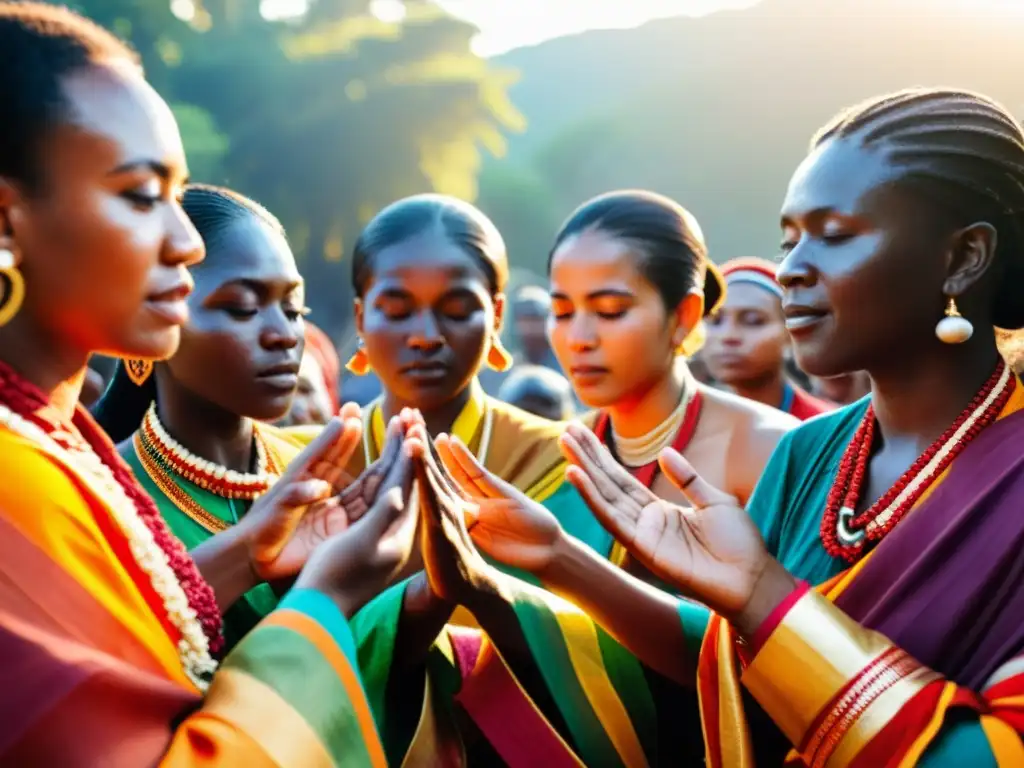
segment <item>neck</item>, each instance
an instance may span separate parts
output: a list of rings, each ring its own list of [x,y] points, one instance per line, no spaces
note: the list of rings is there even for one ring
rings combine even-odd
[[[451,400],[431,409],[420,409],[425,422],[428,433],[432,438],[441,433],[450,433],[456,420],[470,399],[472,388],[468,386]],[[404,408],[417,408],[414,404],[405,402],[389,392],[385,392],[382,404],[382,414],[386,424]]]
[[[980,327],[970,342],[956,346],[944,345],[937,341],[929,356],[922,355],[909,364],[905,362],[899,367],[869,371],[872,383],[872,402],[883,440],[913,440],[924,450],[956,420],[995,370],[999,357],[993,334]]]
[[[688,370],[683,360],[679,359],[668,373],[642,393],[634,397],[625,398],[606,409],[616,434],[625,438],[639,437],[647,434],[662,424],[679,405],[688,376]]]
[[[228,411],[194,395],[177,385],[168,386],[158,378],[157,385],[157,405],[158,415],[168,433],[186,449],[202,458],[238,472],[248,473],[253,471],[254,452],[253,445],[253,423],[251,419]]]
[[[728,390],[741,397],[768,405],[775,408],[780,408],[783,402],[786,386],[786,382],[781,369],[760,378],[742,382],[738,382],[728,385]]]
[[[71,420],[83,386],[89,353],[54,337],[39,327],[28,322],[23,312],[0,330],[0,358],[20,375],[43,392],[51,405],[65,420]]]

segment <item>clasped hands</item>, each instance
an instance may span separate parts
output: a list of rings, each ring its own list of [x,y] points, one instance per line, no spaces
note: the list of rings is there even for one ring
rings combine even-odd
[[[363,434],[357,406],[349,405],[333,420],[246,517],[253,569],[261,578],[272,581],[292,577],[301,569],[297,585],[343,592],[338,602],[350,613],[386,586],[410,559],[418,541],[425,570],[419,581],[440,601],[471,606],[475,596],[500,590],[501,575],[484,557],[529,572],[542,581],[575,543],[550,511],[486,469],[459,439],[444,434],[431,441],[419,413],[408,409],[390,421],[381,457],[355,479],[344,471]],[[734,498],[707,484],[681,455],[668,448],[659,459],[662,472],[685,494],[693,507],[681,507],[658,498],[620,465],[589,429],[572,423],[560,439],[568,465],[566,476],[603,526],[655,575],[729,619],[742,632],[751,633],[795,586],[795,581],[767,551],[756,526]]]

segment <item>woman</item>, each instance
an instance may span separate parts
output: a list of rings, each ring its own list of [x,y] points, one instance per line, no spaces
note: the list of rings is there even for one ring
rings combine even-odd
[[[722,265],[722,273],[728,287],[727,295],[718,310],[707,320],[707,344],[703,354],[714,379],[739,396],[775,407],[803,421],[834,408],[831,404],[813,397],[790,380],[786,373],[786,354],[790,346],[782,304],[782,289],[776,279],[776,264],[760,259],[739,257]]]
[[[335,533],[350,510],[326,498],[337,491],[345,449],[358,441],[359,422],[335,420],[251,512],[232,546],[247,549],[264,573],[295,576],[297,560],[309,560],[285,601],[216,669],[221,623],[214,595],[106,437],[77,402],[89,355],[100,352],[141,359],[169,358],[177,345],[190,285],[186,269],[202,259],[202,243],[177,202],[187,174],[178,128],[166,103],[145,82],[135,55],[108,33],[64,8],[34,3],[0,3],[0,96],[6,108],[0,134],[0,448],[8,480],[0,489],[0,641],[5,663],[5,717],[0,729],[0,762],[12,765],[234,765],[385,764],[357,676],[346,617],[352,614],[408,557],[413,528],[405,509],[411,478],[408,456],[398,460],[371,512],[309,556],[316,532]]]
[[[812,394],[828,402],[840,405],[849,405],[870,393],[870,380],[865,372],[859,371],[830,377],[812,377],[810,382]]]
[[[181,205],[205,243],[206,259],[191,270],[195,288],[187,299],[188,321],[181,329],[181,342],[173,358],[155,365],[133,360],[119,367],[111,385],[94,413],[101,427],[119,444],[119,451],[175,535],[190,550],[239,521],[300,451],[300,444],[268,424],[287,414],[295,393],[303,347],[304,286],[282,228],[274,216],[253,201],[224,188],[191,184],[185,191]],[[273,588],[258,583],[241,598],[218,596],[224,612],[225,646],[230,649],[278,604]]]
[[[704,334],[703,317],[715,312],[726,295],[718,270],[709,262],[698,223],[685,209],[669,199],[644,191],[607,193],[586,203],[573,213],[557,235],[548,266],[553,307],[550,332],[553,349],[583,403],[598,410],[584,420],[627,467],[659,496],[679,500],[679,492],[659,475],[655,460],[661,449],[670,445],[685,453],[701,470],[742,501],[748,498],[779,438],[797,422],[778,411],[696,383],[684,361],[702,346]],[[571,533],[620,564],[624,553],[601,527]]]
[[[378,213],[356,241],[352,260],[356,326],[362,343],[347,368],[358,376],[374,370],[383,384],[384,395],[363,410],[363,444],[347,468],[354,477],[379,456],[386,421],[410,407],[422,412],[428,434],[457,434],[487,468],[566,520],[596,529],[598,525],[574,489],[564,483],[565,464],[556,441],[563,426],[532,415],[485,395],[475,379],[483,364],[502,371],[511,360],[499,341],[508,271],[504,242],[492,223],[473,206],[448,196],[424,195],[403,199]],[[365,679],[391,762],[397,763],[426,751],[434,760],[438,752],[426,744],[436,736],[437,714],[422,706],[419,692],[423,690],[422,659],[434,639],[430,679],[460,678],[460,671],[437,657],[451,644],[451,630],[442,631],[456,606],[432,594],[421,575],[388,590],[363,611],[354,624]],[[473,617],[463,610],[456,615],[452,624],[475,625]],[[289,433],[307,440],[316,430],[295,428]],[[409,676],[397,674],[407,665],[414,668]],[[495,672],[512,680],[504,666]],[[409,566],[408,574],[423,566],[418,562]],[[486,752],[486,738],[477,745]]]
[[[1020,524],[1024,391],[997,352],[993,327],[1024,328],[1024,304],[1017,288],[1024,272],[1019,218],[1024,207],[1024,133],[1006,109],[982,96],[952,90],[912,90],[878,98],[842,113],[821,132],[790,183],[782,218],[786,256],[779,269],[790,333],[799,365],[815,376],[865,369],[872,380],[872,399],[809,422],[783,439],[745,511],[670,450],[661,456],[662,466],[697,507],[687,510],[647,494],[584,429],[571,428],[566,443],[580,468],[569,473],[605,525],[654,572],[715,611],[699,653],[698,686],[711,766],[778,764],[792,747],[789,762],[799,765],[1017,765],[1024,757],[1023,699],[1024,526]],[[579,566],[573,571],[549,564],[546,573],[556,589],[585,600],[581,605],[621,629],[621,611],[608,606],[604,587]],[[485,516],[479,516],[473,539],[486,542]]]

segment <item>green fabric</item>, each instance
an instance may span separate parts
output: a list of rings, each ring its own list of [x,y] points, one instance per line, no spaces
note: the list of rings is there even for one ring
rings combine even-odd
[[[563,482],[556,491],[543,502],[543,506],[549,510],[558,520],[563,529],[569,534],[584,543],[593,550],[606,557],[610,554],[614,541],[612,536],[602,526],[578,492],[569,482]]]
[[[366,688],[378,730],[384,737],[384,751],[388,753],[388,763],[396,765],[400,763],[402,755],[394,762],[388,748],[386,709],[387,686],[394,656],[394,645],[398,632],[398,621],[401,615],[401,604],[404,599],[409,579],[391,586],[360,609],[349,622],[355,642],[356,654],[359,660],[359,673],[362,677],[362,683]]]
[[[146,492],[154,499],[161,514],[171,531],[190,551],[210,538],[212,534],[179,509],[160,489],[149,476],[138,457],[132,441],[128,440],[119,447],[119,451]],[[268,584],[262,583],[248,591],[224,613],[223,621],[226,650],[230,650],[267,615],[278,606],[278,597]],[[172,474],[173,481],[207,512],[229,524],[234,522],[228,501],[222,497],[215,495],[184,479]]]
[[[988,739],[984,732],[975,712],[960,710],[959,717],[957,712],[950,713],[944,726],[918,763],[918,768],[958,768],[963,765],[973,768],[1000,768],[993,753]]]
[[[581,759],[588,766],[608,766],[612,768],[621,768],[623,763],[590,704],[580,680],[576,677],[562,631],[554,614],[545,602],[545,592],[525,587],[517,591],[514,601],[514,610],[529,645],[532,656],[543,676],[549,690],[553,696],[579,750]]]
[[[657,747],[658,741],[657,714],[655,701],[647,684],[643,667],[639,660],[600,627],[596,627],[599,647],[606,672],[625,708],[650,765],[657,765]]]
[[[336,766],[371,765],[367,746],[352,703],[354,697],[363,695],[361,691],[350,690],[339,677],[334,668],[310,640],[288,627],[270,625],[259,627],[248,635],[224,661],[221,667],[243,672],[271,687],[310,725],[330,754]]]
[[[820,526],[827,499],[844,451],[852,439],[868,405],[868,398],[852,405],[809,421],[784,436],[773,453],[747,506],[747,511],[759,528],[769,550],[791,573],[813,585],[821,584],[846,569],[848,565],[845,560],[833,557],[825,550],[820,537]]]

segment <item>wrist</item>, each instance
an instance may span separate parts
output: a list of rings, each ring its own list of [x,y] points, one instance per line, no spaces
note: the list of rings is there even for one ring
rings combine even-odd
[[[794,592],[800,588],[801,582],[794,577],[775,558],[770,558],[757,577],[746,603],[743,608],[732,616],[726,617],[741,636],[748,639],[759,635],[758,631],[765,623]]]
[[[581,557],[585,555],[580,549],[581,545],[578,540],[567,534],[562,530],[552,547],[551,556],[545,566],[534,573],[548,589],[554,591],[565,591],[566,586],[572,582],[574,575],[580,571],[579,564]]]

